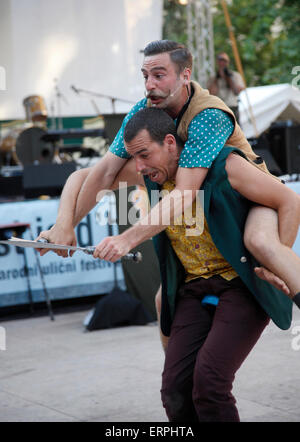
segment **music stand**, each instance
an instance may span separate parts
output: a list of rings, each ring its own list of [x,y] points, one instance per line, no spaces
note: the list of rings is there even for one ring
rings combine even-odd
[[[0,225],[0,239],[6,240],[11,238],[12,236],[21,237],[26,230],[29,230],[31,240],[34,240],[30,224],[26,223],[10,223],[12,224]],[[37,265],[42,283],[45,296],[45,300],[48,308],[48,312],[51,320],[53,321],[54,319],[50,298],[45,284],[43,272],[41,267],[39,259],[38,253],[34,248],[34,252],[36,259]],[[22,252],[24,263],[24,268],[26,277],[28,293],[30,308],[31,313],[33,313],[33,306],[34,306],[31,288],[30,283],[29,272],[26,253],[26,248]]]

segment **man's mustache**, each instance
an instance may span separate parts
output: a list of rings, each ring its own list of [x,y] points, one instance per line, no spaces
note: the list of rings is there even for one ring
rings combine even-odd
[[[167,94],[162,94],[156,93],[152,91],[148,92],[148,94],[145,90],[145,97],[148,99],[154,98],[152,99],[158,99],[162,98],[163,99],[167,98],[170,94],[169,93]]]

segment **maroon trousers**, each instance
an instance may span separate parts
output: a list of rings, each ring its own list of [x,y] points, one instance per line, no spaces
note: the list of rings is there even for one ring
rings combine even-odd
[[[200,278],[183,285],[179,293],[179,298],[169,340],[162,379],[162,401],[168,417],[171,422],[229,422],[240,421],[234,398],[231,392],[235,374],[257,341],[270,319],[243,283],[239,277],[229,282],[218,275],[208,279]],[[214,314],[201,305],[201,301],[205,294],[214,294],[219,296],[219,302]]]

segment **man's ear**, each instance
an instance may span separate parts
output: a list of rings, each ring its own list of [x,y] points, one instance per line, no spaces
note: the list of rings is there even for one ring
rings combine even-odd
[[[171,134],[167,134],[164,139],[164,142],[167,147],[169,151],[169,152],[173,152],[176,148],[177,150],[177,145],[175,137]]]
[[[189,68],[185,68],[183,72],[183,76],[184,84],[187,85],[189,84],[191,75],[191,69]]]

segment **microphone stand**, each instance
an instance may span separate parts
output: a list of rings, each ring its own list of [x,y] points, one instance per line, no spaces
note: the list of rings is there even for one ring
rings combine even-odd
[[[91,95],[95,97],[107,98],[111,100],[112,108],[114,114],[116,113],[115,110],[115,102],[118,101],[133,104],[135,104],[135,102],[128,100],[112,96],[99,93],[82,89],[77,88],[73,86],[70,87],[77,93],[84,93],[88,95]]]
[[[55,88],[57,104],[57,116],[58,126],[58,130],[62,130],[63,129],[63,125],[61,113],[61,100],[63,99],[66,104],[68,105],[68,103],[65,97],[61,92],[58,86],[58,81],[55,77],[54,81],[55,83]]]

